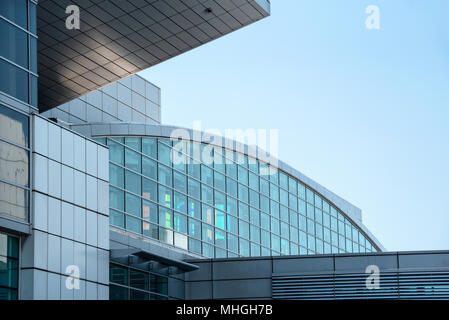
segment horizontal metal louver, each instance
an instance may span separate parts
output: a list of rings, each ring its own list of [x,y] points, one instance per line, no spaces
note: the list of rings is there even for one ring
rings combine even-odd
[[[366,284],[367,274],[338,274],[316,275],[280,276],[276,276],[272,278],[272,295],[274,299],[314,300],[327,299],[441,299],[449,299],[449,272],[432,272],[425,271],[409,273],[403,272],[381,273],[380,278],[380,287],[377,289],[367,289]]]

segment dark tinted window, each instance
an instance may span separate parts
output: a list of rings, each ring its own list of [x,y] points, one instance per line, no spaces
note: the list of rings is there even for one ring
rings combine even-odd
[[[0,138],[23,146],[28,147],[29,128],[28,121],[28,116],[25,115],[8,108],[0,105]]]
[[[0,59],[0,91],[2,91],[25,102],[28,102],[28,73],[20,69],[5,61]]]
[[[13,62],[25,68],[28,68],[28,57],[27,34],[23,31],[2,19],[0,19],[0,38],[2,42],[0,49],[0,55]]]
[[[27,0],[0,0],[0,15],[1,15],[17,24],[26,29],[27,27]]]

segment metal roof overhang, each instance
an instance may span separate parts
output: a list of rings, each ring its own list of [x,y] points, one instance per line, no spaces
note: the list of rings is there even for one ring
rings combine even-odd
[[[39,0],[37,13],[38,25],[38,37],[39,110],[43,112],[80,96],[178,55],[266,17],[270,15],[270,4],[268,0]],[[66,20],[70,14],[65,13],[68,5],[77,5],[80,10],[80,29],[66,29]]]
[[[176,267],[181,270],[187,272],[194,271],[200,268],[196,265],[180,260],[159,255],[143,249],[115,249],[110,251],[111,258],[123,258],[131,256],[136,256],[140,258],[149,262],[157,262],[163,264],[167,266]]]

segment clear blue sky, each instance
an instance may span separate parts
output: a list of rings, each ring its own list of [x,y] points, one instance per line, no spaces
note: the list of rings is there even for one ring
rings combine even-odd
[[[204,128],[271,128],[280,130],[279,158],[362,209],[364,223],[389,251],[407,250],[449,249],[449,0],[369,0],[272,0],[272,16],[140,73],[162,89],[162,123],[191,127],[194,120],[202,120]],[[367,5],[378,5],[380,9],[380,30],[365,29],[366,9]]]

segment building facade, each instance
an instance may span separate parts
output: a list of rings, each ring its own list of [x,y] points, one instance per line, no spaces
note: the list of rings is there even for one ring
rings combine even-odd
[[[184,0],[72,1],[80,10],[80,29],[66,29],[66,8],[57,0],[2,0],[0,4],[0,33],[6,44],[0,48],[0,299],[155,299],[188,299],[220,297],[220,289],[212,288],[213,296],[208,295],[211,279],[194,278],[212,263],[240,263],[244,275],[247,261],[269,261],[293,256],[299,267],[318,256],[330,254],[376,256],[385,249],[362,223],[361,210],[286,164],[268,156],[265,151],[225,138],[161,124],[161,90],[135,73],[269,16],[271,4],[266,0]],[[273,294],[262,298],[285,297]]]

